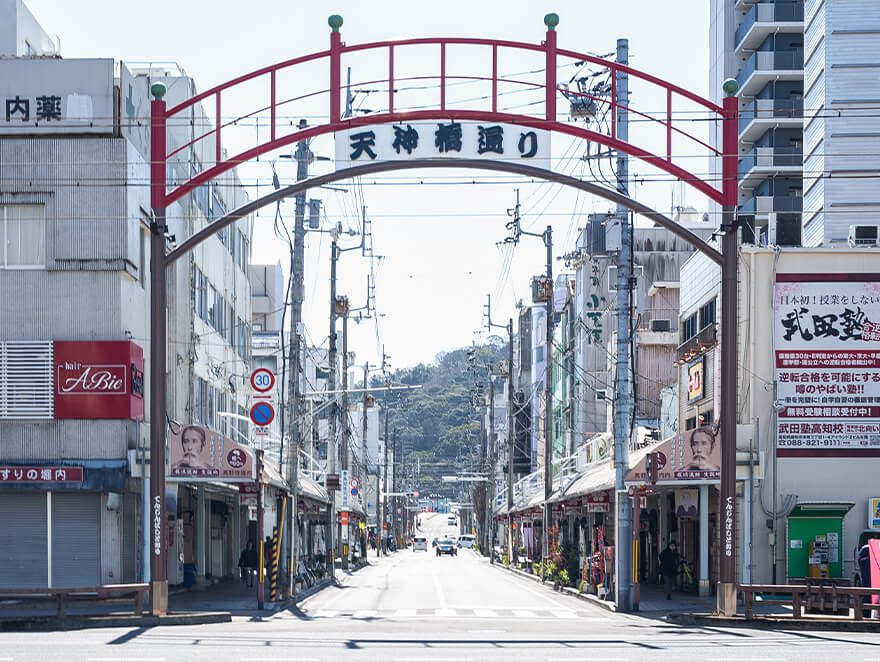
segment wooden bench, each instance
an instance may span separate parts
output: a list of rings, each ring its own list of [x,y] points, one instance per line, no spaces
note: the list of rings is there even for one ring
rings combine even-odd
[[[57,604],[57,616],[62,619],[66,617],[67,607],[72,602],[90,605],[133,604],[135,615],[142,615],[146,595],[150,588],[150,584],[116,584],[91,587],[0,589],[0,600],[19,599],[28,601],[37,600],[55,600]]]
[[[852,608],[855,621],[863,620],[865,610],[880,609],[880,605],[873,607],[869,604],[865,605],[862,601],[864,597],[880,595],[880,588],[843,586],[835,584],[829,585],[812,584],[778,585],[739,585],[737,589],[743,593],[744,614],[746,619],[752,619],[756,594],[761,594],[761,603],[792,605],[792,618],[802,618],[804,605],[814,606],[822,612],[828,607],[834,613]],[[770,594],[774,597],[768,597],[764,594]]]

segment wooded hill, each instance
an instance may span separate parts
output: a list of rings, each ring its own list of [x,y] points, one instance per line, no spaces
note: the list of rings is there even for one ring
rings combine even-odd
[[[473,405],[484,400],[481,396],[488,393],[487,364],[493,364],[497,370],[499,360],[507,358],[507,343],[497,336],[490,336],[485,344],[439,353],[431,365],[423,364],[390,372],[391,385],[421,385],[422,389],[387,393],[379,391],[373,393],[383,412],[380,418],[380,436],[384,430],[384,411],[389,413],[389,435],[393,442],[395,430],[401,463],[397,466],[398,476],[423,495],[436,494],[452,498],[463,498],[470,492],[471,484],[442,483],[441,476],[469,470],[479,471],[481,444],[480,419],[484,411],[482,406],[478,409]],[[386,378],[380,375],[371,378],[371,387],[383,386]],[[416,467],[420,466],[419,481],[415,481]],[[468,361],[472,352],[474,360]]]

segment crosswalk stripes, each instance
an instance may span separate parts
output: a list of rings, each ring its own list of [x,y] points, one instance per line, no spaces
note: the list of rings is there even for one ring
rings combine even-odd
[[[347,618],[363,620],[368,619],[422,618],[488,618],[505,620],[525,618],[538,619],[576,619],[580,621],[604,621],[611,620],[606,616],[597,616],[592,612],[548,608],[534,609],[504,609],[503,608],[448,608],[426,609],[404,608],[389,610],[363,609],[357,610],[332,610],[320,609],[310,614],[311,618],[318,619]]]
[[[529,610],[513,610],[513,615],[519,618],[535,618],[536,616],[534,612]]]

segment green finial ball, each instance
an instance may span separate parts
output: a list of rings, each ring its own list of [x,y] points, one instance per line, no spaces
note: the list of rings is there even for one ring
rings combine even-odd
[[[722,85],[722,89],[726,96],[730,97],[735,96],[739,88],[739,85],[737,80],[733,78],[729,78],[724,81]]]
[[[162,100],[165,95],[166,91],[166,86],[164,83],[157,81],[152,84],[150,90],[152,95],[154,96],[155,100]]]
[[[328,23],[334,32],[338,32],[343,23],[343,18],[339,15],[333,14],[328,19]]]
[[[554,30],[559,23],[559,18],[558,14],[554,13],[548,13],[544,18],[544,23],[550,31]]]

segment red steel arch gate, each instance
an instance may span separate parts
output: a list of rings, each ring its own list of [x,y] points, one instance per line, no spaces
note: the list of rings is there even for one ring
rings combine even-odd
[[[165,458],[165,426],[155,422],[166,420],[165,387],[166,326],[165,266],[226,225],[280,199],[329,182],[383,171],[431,167],[479,168],[518,173],[568,185],[614,201],[648,217],[681,236],[722,266],[722,385],[721,406],[722,464],[721,472],[722,554],[718,595],[720,613],[735,613],[735,550],[736,270],[737,112],[736,85],[727,83],[722,107],[687,90],[623,64],[557,47],[556,14],[547,14],[545,40],[540,44],[485,39],[425,38],[346,45],[341,40],[342,17],[330,16],[330,49],[285,61],[230,80],[168,108],[162,83],[154,85],[151,106],[151,204],[154,216],[151,226],[151,359],[150,374],[151,458]],[[214,222],[166,255],[166,208],[188,193],[239,164],[298,141],[360,126],[409,122],[420,120],[466,120],[513,124],[592,141],[633,156],[681,180],[723,206],[721,253],[657,212],[616,191],[558,173],[518,163],[460,159],[373,162],[305,180],[251,202]],[[369,53],[386,58],[385,77],[358,84],[387,85],[387,107],[368,115],[342,118],[342,55]],[[151,569],[154,614],[167,612],[167,569],[165,559],[165,463],[151,462],[151,500],[152,526]],[[557,82],[557,68],[564,62],[588,62],[611,72],[611,99],[566,89]],[[608,134],[559,120],[556,103],[563,91],[568,96],[607,106],[612,119]],[[665,114],[659,116],[618,104],[615,85],[620,72],[658,89],[665,100]],[[657,154],[617,137],[615,119],[622,110],[664,129],[666,154]],[[700,107],[722,125],[723,145],[721,152],[686,130],[687,123],[674,117],[673,104],[682,100]],[[215,110],[215,125],[186,143],[168,148],[166,126],[201,102]],[[722,162],[720,187],[687,171],[673,151],[673,139],[689,141]],[[223,157],[222,134],[237,122],[268,114],[269,140],[255,142],[236,155]],[[166,178],[169,164],[182,159],[186,150],[205,140],[212,142],[216,160],[170,189]],[[456,47],[478,47],[487,53],[491,76],[457,75],[447,72],[447,50]],[[401,109],[395,98],[396,85],[406,81],[436,81],[440,99],[434,108]],[[437,71],[395,78],[395,60],[406,47],[437,47]],[[499,53],[510,51],[544,58],[543,80],[505,77],[499,74]],[[233,120],[223,121],[223,94],[252,88],[256,80],[264,86],[268,102]],[[329,72],[327,87],[285,96],[281,79],[298,70],[304,71],[316,62],[325,63]],[[279,118],[295,102],[312,102],[326,97],[326,122],[303,128],[286,126]],[[500,87],[517,89],[543,96],[541,112],[525,114],[499,108]],[[489,84],[488,109],[471,100],[471,107],[447,103],[449,85],[467,81]]]

